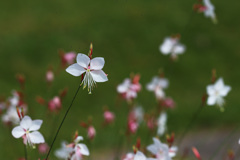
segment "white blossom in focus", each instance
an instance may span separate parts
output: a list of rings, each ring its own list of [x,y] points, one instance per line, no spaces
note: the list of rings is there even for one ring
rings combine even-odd
[[[77,56],[76,61],[77,59],[77,63],[71,65],[65,70],[69,73],[74,76],[80,76],[85,73],[82,83],[83,83],[83,87],[84,89],[87,85],[88,87],[88,92],[91,93],[92,89],[96,84],[96,82],[104,82],[108,81],[107,75],[106,75],[102,69],[105,63],[104,58],[100,57],[98,57],[91,59],[86,55],[81,53],[80,52]]]
[[[222,78],[220,78],[215,82],[216,83],[212,85],[208,85],[206,89],[207,89],[208,98],[207,100],[207,104],[210,105],[215,105],[215,104],[219,106],[222,110],[223,108],[224,101],[223,97],[225,97],[231,89],[231,87],[226,85],[224,85],[224,82]]]
[[[31,145],[29,146],[34,146],[34,144],[44,143],[45,142],[44,138],[40,132],[37,131],[40,129],[40,128],[43,121],[41,120],[33,120],[28,116],[24,116],[20,123],[20,126],[15,127],[12,131],[12,135],[16,138],[18,138],[22,137],[24,139],[24,143],[27,144]]]

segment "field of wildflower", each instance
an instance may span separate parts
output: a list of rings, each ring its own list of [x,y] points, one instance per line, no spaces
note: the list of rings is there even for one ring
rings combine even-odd
[[[239,146],[240,130],[239,73],[240,47],[238,43],[239,35],[239,23],[236,19],[240,3],[230,3],[226,1],[206,0],[196,0],[174,1],[159,0],[145,1],[141,0],[121,1],[96,0],[82,1],[73,0],[67,1],[23,1],[0,1],[0,56],[0,114],[1,118],[0,133],[0,159],[9,160],[59,160],[165,160],[220,160],[238,160],[240,156]]]

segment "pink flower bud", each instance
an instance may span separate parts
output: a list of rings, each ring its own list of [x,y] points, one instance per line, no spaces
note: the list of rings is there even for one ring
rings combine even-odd
[[[128,122],[128,131],[133,134],[136,133],[136,132],[138,128],[138,123],[136,121],[130,120]]]
[[[174,108],[175,107],[175,103],[172,98],[167,98],[163,100],[162,105],[165,107],[170,108]]]
[[[74,52],[69,52],[65,54],[64,53],[63,59],[64,57],[65,62],[69,64],[73,64],[76,56],[76,53]]]
[[[45,143],[41,143],[43,144],[39,144],[38,149],[38,150],[40,154],[44,154],[48,152],[49,148],[49,146]]]
[[[87,132],[88,139],[89,137],[92,141],[94,139],[96,135],[96,131],[94,127],[93,126],[89,126],[87,131],[88,133]]]
[[[46,80],[49,84],[50,83],[54,80],[54,74],[52,70],[48,70],[46,74]]]
[[[51,100],[49,101],[48,105],[48,109],[51,111],[55,111],[61,109],[61,99],[57,96],[56,96]]]
[[[114,121],[115,117],[114,113],[113,113],[109,111],[105,111],[104,114],[104,118],[106,123],[112,123]]]

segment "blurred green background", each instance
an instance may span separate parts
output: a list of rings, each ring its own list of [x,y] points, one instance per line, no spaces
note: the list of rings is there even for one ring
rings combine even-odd
[[[61,140],[65,139],[69,141],[76,129],[85,137],[87,132],[79,126],[79,121],[87,121],[89,116],[93,116],[93,123],[97,130],[97,136],[92,146],[94,148],[109,149],[117,142],[115,127],[126,125],[126,103],[122,103],[118,108],[115,107],[117,98],[116,86],[132,73],[142,74],[140,82],[143,88],[138,97],[137,101],[147,111],[156,106],[154,94],[145,90],[145,85],[157,74],[159,69],[163,68],[166,76],[170,82],[170,86],[165,92],[175,100],[177,107],[173,110],[168,111],[169,115],[168,124],[169,133],[173,131],[179,133],[186,125],[201,102],[201,96],[205,93],[206,85],[210,84],[211,70],[215,68],[219,77],[223,77],[226,84],[232,86],[232,90],[226,98],[225,113],[220,112],[217,107],[206,107],[201,114],[193,127],[206,129],[222,127],[231,128],[240,123],[239,112],[240,79],[239,64],[240,57],[239,32],[239,21],[236,17],[239,13],[240,3],[232,3],[225,1],[212,1],[216,8],[216,12],[219,24],[215,25],[202,14],[195,13],[189,23],[192,12],[192,5],[198,1],[188,0],[181,1],[175,0],[111,0],[103,0],[99,1],[93,0],[83,1],[79,0],[37,1],[25,1],[16,0],[0,2],[0,81],[1,95],[9,96],[11,91],[19,88],[15,78],[16,73],[23,73],[26,78],[26,99],[28,103],[30,116],[34,119],[44,119],[47,109],[35,102],[36,94],[50,99],[57,94],[59,90],[65,87],[69,87],[69,92],[63,103],[63,109],[59,116],[62,117],[78,86],[80,79],[63,72],[56,77],[51,90],[47,90],[45,79],[45,73],[50,65],[56,69],[60,62],[57,50],[74,51],[87,54],[91,41],[93,45],[93,57],[104,57],[106,62],[103,70],[108,73],[109,81],[105,83],[99,83],[92,95],[88,95],[86,90],[81,90],[53,148],[59,148]],[[158,49],[164,38],[173,34],[181,33],[186,28],[182,36],[181,42],[187,46],[187,51],[181,56],[177,62],[172,62],[169,57],[161,54]],[[5,145],[0,147],[0,155],[9,159],[15,159],[23,154],[22,141],[13,138],[5,126],[1,125],[0,142]],[[116,111],[117,122],[105,131],[101,128],[103,109],[104,104],[108,106],[110,110]],[[57,125],[53,123],[56,119],[44,122],[40,131],[47,137]],[[137,135],[143,136],[146,132],[140,130]]]

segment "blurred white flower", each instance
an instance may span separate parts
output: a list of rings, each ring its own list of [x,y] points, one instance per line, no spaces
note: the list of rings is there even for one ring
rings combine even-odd
[[[147,84],[146,88],[147,88],[148,91],[152,91],[154,92],[157,99],[159,100],[165,98],[165,94],[163,90],[164,89],[166,89],[168,87],[169,83],[167,79],[165,78],[160,78],[156,76],[154,77],[153,77],[151,82]]]
[[[231,89],[231,87],[226,85],[227,86],[225,86],[222,78],[220,78],[215,82],[216,83],[212,85],[208,85],[207,88],[207,92],[208,96],[207,103],[209,105],[213,105],[217,104],[219,107],[223,109],[222,107],[224,103],[224,101],[223,97],[225,97]]]
[[[137,152],[135,155],[133,160],[158,160],[154,158],[146,158],[146,157],[142,152],[138,151]]]
[[[43,121],[41,120],[33,120],[28,116],[24,116],[20,123],[20,126],[15,127],[12,131],[12,135],[16,138],[18,138],[23,137],[24,141],[25,144],[29,144],[30,146],[34,146],[34,144],[44,143],[45,142],[44,138],[41,133],[36,130],[39,130]]]
[[[55,156],[60,159],[68,159],[70,157],[70,153],[72,153],[74,151],[73,148],[69,147],[67,147],[67,142],[65,141],[64,140],[61,144],[61,148],[55,151]]]
[[[164,112],[162,112],[159,117],[157,123],[158,128],[157,131],[157,135],[161,136],[165,133],[167,126],[166,128],[167,118],[167,114]]]
[[[203,1],[205,8],[203,11],[205,16],[208,17],[209,17],[214,21],[212,22],[217,23],[217,21],[216,17],[215,12],[214,13],[215,8],[211,2],[209,1],[211,0],[203,0]]]
[[[82,140],[83,140],[83,137],[82,136],[78,136],[74,141],[74,153],[71,158],[71,160],[81,160],[83,155],[88,156],[90,155],[89,151],[86,145],[82,143],[78,143]]]
[[[157,138],[153,138],[154,144],[152,144],[148,146],[147,145],[147,150],[151,152],[155,157],[156,155],[157,160],[171,160],[171,157],[169,153],[169,149],[168,145],[161,143]]]
[[[85,73],[85,75],[82,82],[83,83],[83,87],[84,89],[87,85],[88,87],[88,91],[90,94],[92,89],[96,84],[96,82],[104,82],[108,81],[107,75],[104,73],[102,69],[105,63],[104,58],[100,57],[95,57],[97,58],[90,59],[87,55],[79,53],[77,56],[76,61],[77,59],[77,63],[73,64],[66,69],[67,72],[74,76],[79,76]]]
[[[171,57],[175,59],[175,57],[176,59],[178,54],[182,54],[184,53],[186,49],[185,46],[180,43],[179,42],[179,38],[167,37],[166,39],[165,37],[163,44],[161,44],[159,49],[160,49],[161,52],[165,55],[171,54]]]
[[[137,152],[136,154],[132,153],[125,154],[127,155],[125,156],[124,157],[122,160],[158,160],[154,158],[146,158],[146,157],[142,152],[138,151]]]
[[[2,117],[2,121],[7,124],[10,123],[14,125],[15,125],[19,124],[20,120],[17,113],[16,108],[17,107],[9,107],[6,112]]]

